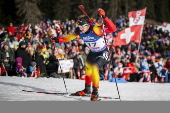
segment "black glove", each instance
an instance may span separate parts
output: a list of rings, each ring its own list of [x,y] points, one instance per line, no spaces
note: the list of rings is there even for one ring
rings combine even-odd
[[[59,39],[57,37],[55,40],[56,43],[59,43]]]
[[[106,16],[104,15],[102,15],[102,18],[106,18]]]

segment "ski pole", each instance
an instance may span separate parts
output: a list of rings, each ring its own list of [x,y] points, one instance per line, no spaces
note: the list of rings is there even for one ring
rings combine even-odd
[[[107,46],[106,35],[104,25],[103,18],[102,20],[102,27],[104,38],[106,44]],[[119,98],[120,102],[121,101],[118,87],[116,78],[114,76],[116,85]],[[111,56],[109,66],[110,67],[111,62],[113,59],[113,52],[112,50],[110,54]],[[109,49],[110,51],[111,46]],[[113,66],[112,69],[113,71]],[[101,17],[102,19],[102,16]],[[108,71],[108,73],[109,73],[109,72]]]
[[[84,6],[83,5],[79,5],[78,7],[88,19],[89,19],[90,23],[94,24],[95,23],[91,20],[93,19],[90,19],[90,18],[87,14],[84,9]]]
[[[63,80],[65,87],[67,93],[68,93],[67,88],[64,77],[63,75]],[[61,70],[61,74],[62,72],[62,71],[60,63],[59,62],[59,66]],[[59,60],[58,59],[58,61],[59,61]]]
[[[120,102],[121,100],[120,95],[118,87],[116,78],[115,77],[114,75],[116,85],[119,98]]]
[[[116,85],[119,98],[120,102],[121,100],[120,95],[118,87],[116,78],[114,74],[112,75],[114,76]],[[111,57],[110,64],[113,59],[113,52],[111,52]],[[112,70],[114,70],[113,67],[112,65]]]

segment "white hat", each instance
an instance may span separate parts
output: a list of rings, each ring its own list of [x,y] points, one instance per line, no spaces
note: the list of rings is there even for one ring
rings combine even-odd
[[[58,49],[58,54],[62,54],[63,52],[63,50],[62,49]]]
[[[12,44],[10,44],[10,48],[14,48],[14,45]]]

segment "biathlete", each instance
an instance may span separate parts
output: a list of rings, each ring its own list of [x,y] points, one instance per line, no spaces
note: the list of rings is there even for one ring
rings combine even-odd
[[[109,57],[109,51],[106,44],[104,37],[104,33],[111,33],[116,31],[116,27],[112,21],[105,16],[105,12],[103,9],[99,8],[98,10],[98,14],[102,17],[103,21],[107,24],[103,27],[105,28],[102,28],[102,25],[96,24],[91,24],[88,18],[84,15],[82,17],[82,15],[78,17],[77,26],[78,24],[78,30],[76,30],[76,33],[71,35],[68,35],[64,37],[57,39],[56,40],[57,43],[67,42],[72,40],[78,37],[79,36],[85,43],[90,49],[90,51],[87,57],[85,65],[85,76],[86,74],[85,81],[85,89],[81,91],[77,91],[77,92],[72,94],[72,95],[77,96],[82,96],[91,94],[91,101],[97,101],[98,99],[99,93],[98,95],[99,84],[100,80],[99,69],[103,67]],[[91,90],[91,84],[92,86],[92,93]]]

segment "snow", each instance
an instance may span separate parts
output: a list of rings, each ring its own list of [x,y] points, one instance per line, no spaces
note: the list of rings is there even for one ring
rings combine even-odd
[[[8,76],[0,76],[0,101],[89,101],[91,97],[68,97],[67,95],[63,96],[60,95],[46,94],[31,92],[25,92],[21,90],[25,90],[41,92],[46,92],[57,93],[55,92],[62,93],[66,93],[65,84],[64,86],[63,78],[30,78],[25,78],[13,76],[12,77]],[[169,97],[170,87],[170,83],[144,83],[132,82],[128,82],[126,83],[117,83],[119,91],[121,101],[170,101],[170,95]],[[100,81],[99,95],[102,96],[107,96],[115,98],[119,98],[117,90],[116,83],[114,83],[106,81]],[[67,88],[67,92],[71,93],[84,89],[84,80],[72,79],[68,79],[64,78]],[[107,101],[120,101],[119,99],[115,100],[104,100]]]

